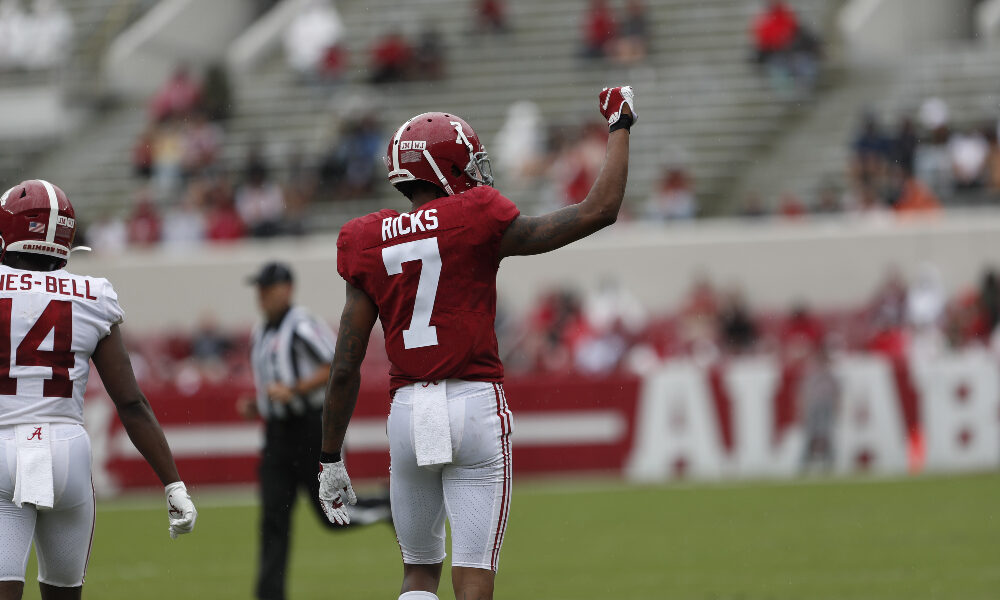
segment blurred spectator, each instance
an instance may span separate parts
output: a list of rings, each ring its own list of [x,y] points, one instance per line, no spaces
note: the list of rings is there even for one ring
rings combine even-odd
[[[796,397],[800,419],[805,437],[804,451],[801,464],[802,470],[807,471],[815,462],[826,471],[832,470],[834,462],[834,432],[842,390],[827,349],[824,344],[817,344],[800,377],[796,392]]]
[[[879,185],[885,173],[886,165],[891,149],[891,143],[882,131],[876,115],[871,112],[867,112],[863,115],[861,130],[855,138],[852,147],[852,172],[856,181],[863,185]]]
[[[220,152],[223,141],[223,133],[220,127],[206,118],[205,114],[199,111],[195,111],[185,126],[183,135],[182,166],[185,177],[189,178],[203,173],[214,165]]]
[[[616,277],[605,277],[594,291],[585,298],[583,306],[583,312],[589,328],[594,331],[619,330],[631,336],[639,333],[646,325],[648,318],[645,310],[636,297]]]
[[[39,70],[53,68],[63,63],[70,56],[73,25],[69,15],[56,0],[35,0],[32,13],[27,16],[25,24],[29,32],[31,43],[26,45],[22,66],[30,70]]]
[[[557,196],[560,203],[564,205],[577,204],[585,198],[597,176],[604,158],[608,131],[604,124],[597,122],[589,122],[577,131],[577,139],[569,141],[560,151],[554,162],[551,171],[557,190]]]
[[[922,127],[929,132],[933,132],[948,127],[950,120],[950,110],[946,102],[942,99],[938,97],[931,97],[926,99],[922,102],[918,112],[918,118]]]
[[[190,185],[187,193],[180,204],[166,210],[163,217],[162,230],[162,243],[166,246],[177,248],[193,247],[203,242],[206,236],[206,220],[199,203],[202,192],[196,189],[207,184],[195,182]]]
[[[171,77],[151,99],[149,107],[150,115],[153,121],[160,122],[170,118],[186,116],[190,111],[196,107],[201,97],[201,87],[191,76],[189,67],[182,63],[176,69]]]
[[[947,300],[940,273],[936,268],[929,264],[925,264],[920,267],[916,276],[907,291],[906,304],[906,319],[913,332],[913,351],[922,356],[933,356],[938,354],[943,346],[943,339],[941,328]]]
[[[96,253],[101,254],[115,255],[123,252],[127,246],[128,238],[127,228],[124,221],[116,216],[110,214],[106,214],[86,228],[86,238],[89,245]]]
[[[984,323],[987,332],[992,332],[997,328],[997,324],[1000,323],[1000,280],[995,270],[991,268],[986,271],[983,276],[980,284],[978,302]]]
[[[682,168],[676,167],[665,167],[662,171],[661,178],[650,199],[647,206],[647,213],[650,218],[661,221],[693,219],[697,213],[697,205],[692,184],[688,172]]]
[[[742,292],[733,289],[726,297],[719,311],[719,336],[726,350],[735,353],[743,353],[751,351],[755,346],[758,335],[758,330]]]
[[[185,142],[183,132],[179,121],[171,121],[156,128],[152,146],[153,174],[156,195],[161,198],[172,197],[177,191],[181,182],[183,171],[182,167],[185,149]]]
[[[253,237],[271,237],[281,233],[285,206],[284,196],[280,186],[271,179],[269,168],[257,150],[252,150],[247,159],[244,182],[237,190],[235,204],[240,217]]]
[[[691,290],[682,302],[678,312],[679,330],[682,345],[688,350],[697,351],[701,347],[710,346],[714,348],[719,320],[719,300],[715,290],[710,281],[702,275],[697,275],[693,281]]]
[[[149,180],[153,175],[154,158],[155,128],[149,125],[140,135],[133,146],[132,155],[133,174],[139,178]]]
[[[895,205],[895,209],[899,215],[910,214],[933,213],[940,210],[940,204],[937,198],[928,186],[914,177],[907,177],[903,183],[901,193]]]
[[[384,144],[380,125],[373,111],[359,115],[355,118],[342,124],[344,128],[334,145],[323,159],[320,168],[320,179],[324,186],[332,186],[334,197],[338,199],[354,198],[370,193],[379,174],[385,172],[380,170],[379,158],[384,154]]]
[[[907,116],[900,123],[899,128],[891,143],[891,150],[890,154],[893,166],[901,170],[904,175],[912,175],[915,171],[915,161],[916,151],[919,144],[919,140],[913,120]]]
[[[206,117],[213,122],[227,121],[233,110],[233,99],[232,90],[228,75],[222,63],[213,63],[206,68],[203,77],[201,97],[201,107]]]
[[[752,27],[757,63],[765,64],[788,51],[793,44],[798,26],[798,20],[795,14],[787,4],[781,0],[770,0],[764,10],[754,18]]]
[[[957,190],[976,190],[982,187],[989,156],[989,145],[985,137],[975,130],[971,129],[966,132],[955,132],[948,141],[948,151],[951,165],[954,184]]]
[[[746,218],[759,218],[767,216],[767,211],[759,194],[752,192],[744,198],[740,209],[739,216]]]
[[[592,0],[584,17],[583,28],[583,55],[587,58],[605,58],[612,49],[612,44],[616,37],[616,22],[610,6],[606,0]]]
[[[338,47],[343,34],[343,24],[338,12],[330,0],[311,0],[309,4],[298,13],[287,28],[284,35],[284,46],[286,60],[291,68],[307,81],[315,81],[323,75],[329,51]]]
[[[780,334],[780,340],[783,346],[788,347],[799,346],[809,348],[813,348],[821,344],[825,333],[822,321],[812,313],[807,304],[799,302],[793,306],[787,319],[782,326]]]
[[[438,80],[443,78],[445,74],[445,50],[443,46],[441,33],[431,23],[426,23],[420,33],[413,63],[414,77],[419,79],[430,80]]]
[[[987,140],[989,148],[989,152],[987,160],[986,179],[987,190],[992,194],[996,195],[1000,195],[1000,140],[998,128],[988,128],[985,136]]]
[[[800,198],[796,194],[789,192],[785,192],[781,197],[779,201],[779,214],[786,219],[800,219],[805,216],[806,212],[805,206]]]
[[[190,348],[191,356],[199,361],[208,362],[221,361],[232,346],[232,340],[220,330],[216,317],[210,313],[205,313],[200,318],[197,330],[191,335]]]
[[[615,58],[618,63],[627,66],[639,63],[645,59],[648,51],[650,37],[649,26],[649,20],[645,6],[641,0],[628,0],[626,4],[625,13],[622,23],[620,35],[615,44]]]
[[[19,0],[0,0],[0,37],[4,42],[0,47],[0,69],[15,69],[23,67],[28,46],[27,16],[24,12]]]
[[[74,27],[69,15],[56,0],[34,0],[32,12],[26,14],[19,0],[1,0],[0,5],[0,37],[4,42],[0,47],[0,70],[7,69],[41,70],[54,68],[64,63],[70,53]]]
[[[812,89],[818,74],[818,64],[822,53],[821,42],[815,33],[800,20],[792,9],[783,0],[770,0],[762,12],[755,17],[751,26],[754,51],[754,61],[766,70],[775,89],[779,91],[808,91]]]
[[[506,5],[505,0],[477,0],[475,6],[475,31],[482,33],[506,33],[509,28]]]
[[[838,193],[838,189],[831,184],[826,184],[821,189],[814,210],[816,214],[836,214],[843,211],[842,201]]]
[[[389,83],[405,80],[409,75],[413,58],[413,50],[400,31],[393,29],[376,41],[373,47],[372,52],[371,81],[376,84]]]
[[[215,242],[228,242],[240,239],[246,235],[246,227],[237,210],[228,183],[223,180],[218,180],[208,189],[205,196],[207,208],[206,217],[206,239]]]
[[[949,151],[948,143],[951,136],[947,125],[942,125],[929,131],[927,138],[918,144],[914,157],[914,171],[916,178],[928,185],[934,194],[944,197],[950,196],[953,190],[951,155]]]
[[[152,246],[160,241],[161,233],[161,219],[148,193],[140,192],[135,207],[127,222],[128,244],[136,246]]]
[[[518,183],[524,180],[538,175],[542,166],[545,142],[545,136],[541,111],[534,102],[527,100],[519,100],[509,105],[505,120],[498,133],[496,143],[490,146],[493,167],[504,180]]]
[[[890,268],[887,273],[870,304],[869,311],[869,323],[874,330],[899,328],[903,325],[906,313],[907,291],[906,284],[899,270],[895,268]]]
[[[308,207],[316,197],[318,190],[318,179],[314,169],[307,167],[304,163],[301,152],[294,149],[289,155],[286,171],[286,179],[283,186],[285,192],[286,208],[286,229],[289,234],[298,235],[306,231],[307,212]]]

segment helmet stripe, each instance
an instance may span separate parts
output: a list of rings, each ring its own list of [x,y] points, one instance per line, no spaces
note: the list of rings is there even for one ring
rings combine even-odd
[[[455,193],[449,184],[448,181],[440,170],[433,157],[427,149],[423,149],[423,155],[432,168],[445,190],[449,195],[453,195]]]
[[[52,184],[45,180],[37,179],[45,188],[49,199],[50,207],[50,211],[47,230],[46,231],[46,242],[54,242],[56,231],[59,206],[55,190]]]
[[[400,126],[393,138],[392,159],[393,163],[392,166],[394,171],[400,171],[399,152],[399,141],[405,129],[416,117],[416,116],[409,119]]]

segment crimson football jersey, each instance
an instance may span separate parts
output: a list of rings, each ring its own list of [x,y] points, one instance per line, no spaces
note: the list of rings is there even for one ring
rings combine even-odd
[[[341,230],[337,244],[337,270],[345,280],[368,295],[377,306],[385,337],[386,350],[391,363],[391,390],[416,382],[456,379],[499,382],[504,376],[494,329],[496,310],[496,276],[500,261],[499,245],[506,228],[520,214],[516,206],[492,187],[481,186],[459,194],[432,200],[410,214],[386,209],[348,222]]]

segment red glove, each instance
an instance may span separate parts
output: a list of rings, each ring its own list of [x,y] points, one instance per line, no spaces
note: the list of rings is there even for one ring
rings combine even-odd
[[[627,104],[631,112],[631,122],[622,126],[628,128],[638,120],[638,115],[635,109],[634,102],[634,92],[630,85],[611,88],[604,88],[599,95],[600,109],[601,113],[608,121],[610,126],[614,126],[621,118],[623,105]]]

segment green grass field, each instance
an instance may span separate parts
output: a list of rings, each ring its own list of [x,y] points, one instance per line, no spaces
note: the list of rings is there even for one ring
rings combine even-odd
[[[624,486],[611,482],[526,483],[515,487],[511,518],[497,582],[497,598],[560,600],[653,599],[710,600],[896,599],[993,600],[1000,598],[1000,474],[903,480],[657,487]],[[165,514],[158,498],[101,503],[85,596],[102,600],[203,598],[222,599],[250,598],[256,549],[257,509],[245,500],[234,502],[223,496],[197,494],[200,510],[196,533],[173,542],[168,538]],[[334,535],[320,528],[308,507],[298,506],[290,578],[290,598],[295,600],[327,598],[395,600],[399,584],[400,558],[390,526],[380,525]],[[38,598],[33,560],[25,598]],[[438,595],[453,598],[447,579]]]

